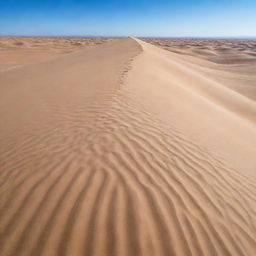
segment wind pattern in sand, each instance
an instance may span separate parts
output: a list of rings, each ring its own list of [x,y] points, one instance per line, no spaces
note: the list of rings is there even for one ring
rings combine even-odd
[[[147,107],[149,103],[142,102],[139,93],[130,86],[128,77],[135,67],[133,63],[143,51],[143,47],[135,39],[129,38],[107,43],[89,50],[60,57],[55,60],[4,72],[0,75],[0,80],[12,88],[2,89],[1,95],[3,114],[1,125],[1,148],[0,155],[1,199],[0,218],[1,238],[0,251],[3,256],[54,255],[78,256],[107,255],[127,256],[156,255],[203,256],[210,255],[251,256],[256,253],[256,178],[252,175],[243,173],[230,166],[222,156],[193,141],[175,127],[173,123],[165,122]],[[83,68],[93,65],[92,61],[102,72],[94,82],[95,73],[86,72]],[[21,94],[24,98],[16,104],[21,108],[5,113],[7,105],[14,104],[19,98]],[[103,69],[95,58],[96,52],[100,52]],[[11,91],[17,82],[20,86],[20,93]],[[32,92],[31,88],[38,80],[39,73],[41,82]],[[52,78],[52,71],[56,80],[53,84],[47,84]],[[66,95],[66,88],[63,84],[69,86],[70,94]],[[110,61],[107,53],[117,56]],[[111,67],[108,71],[104,69],[106,63]],[[27,108],[32,103],[35,109]],[[109,71],[112,78],[108,80]],[[97,83],[98,87],[90,88]]]

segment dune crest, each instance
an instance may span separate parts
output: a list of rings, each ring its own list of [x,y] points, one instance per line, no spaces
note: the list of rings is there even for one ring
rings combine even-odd
[[[51,60],[0,73],[0,128],[1,136],[0,160],[1,194],[0,203],[0,250],[5,256],[18,255],[103,255],[139,256],[144,255],[196,255],[215,255],[250,256],[256,254],[256,216],[255,159],[256,138],[255,119],[256,108],[254,102],[209,80],[192,68],[188,68],[177,56],[133,38],[113,40],[113,41]]]

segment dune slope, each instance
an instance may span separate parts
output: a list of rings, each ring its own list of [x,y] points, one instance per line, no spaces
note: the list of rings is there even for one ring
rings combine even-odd
[[[90,49],[73,53],[43,62],[0,73],[0,133],[0,183],[0,232],[0,250],[3,255],[53,255],[120,255],[124,256],[155,255],[215,255],[250,256],[256,254],[256,214],[255,159],[256,139],[255,118],[256,108],[254,102],[226,88],[204,76],[183,58],[133,38],[112,41]]]

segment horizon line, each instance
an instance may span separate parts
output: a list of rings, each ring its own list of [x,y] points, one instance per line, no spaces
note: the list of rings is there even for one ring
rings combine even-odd
[[[254,36],[133,36],[131,37],[144,38],[154,38],[173,39],[256,39],[256,35]],[[57,37],[77,38],[123,38],[130,37],[129,35],[125,36],[116,36],[118,35],[113,36],[109,35],[110,36],[96,35],[50,35],[28,35],[30,34],[11,35],[5,34],[7,35],[0,35],[0,37],[54,37],[59,38]]]

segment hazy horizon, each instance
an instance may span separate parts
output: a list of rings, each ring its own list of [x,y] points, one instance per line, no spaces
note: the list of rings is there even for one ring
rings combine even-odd
[[[186,40],[186,39],[190,40],[197,39],[206,39],[204,40],[211,39],[216,39],[223,40],[227,39],[238,40],[248,39],[249,40],[256,40],[256,36],[221,36],[211,36],[207,37],[199,36],[153,36],[135,36],[137,35],[129,36],[130,35],[124,36],[114,36],[108,35],[110,36],[94,35],[21,35],[10,35],[6,34],[8,35],[0,35],[0,37],[41,37],[60,38],[64,38],[62,37],[71,38],[125,38],[129,37],[146,38],[151,38],[170,39],[182,39]]]

